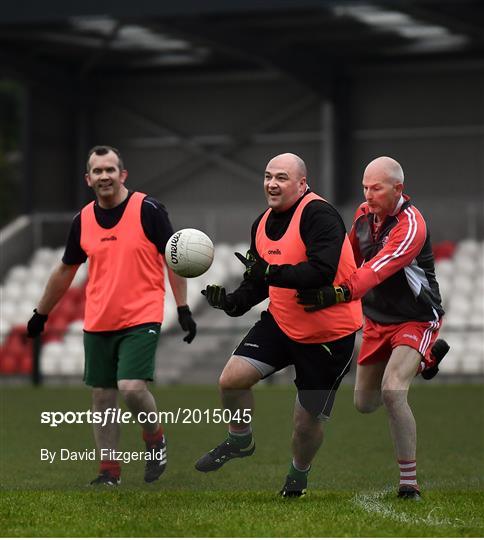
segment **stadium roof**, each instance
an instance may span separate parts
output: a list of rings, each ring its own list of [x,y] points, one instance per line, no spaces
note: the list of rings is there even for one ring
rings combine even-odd
[[[47,0],[42,2],[19,0],[3,7],[0,16],[0,63],[2,70],[31,79],[36,77],[75,78],[116,71],[129,72],[152,70],[168,74],[245,73],[249,75],[281,73],[316,89],[324,89],[326,76],[336,67],[367,63],[452,59],[457,60],[484,60],[484,3],[480,0],[420,0],[368,1],[304,0],[190,0],[84,1]]]

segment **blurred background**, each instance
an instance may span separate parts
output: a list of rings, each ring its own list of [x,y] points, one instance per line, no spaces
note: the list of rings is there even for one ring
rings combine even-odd
[[[129,171],[128,187],[157,197],[167,208],[175,229],[193,227],[204,230],[214,241],[217,255],[210,271],[200,278],[189,280],[189,302],[199,326],[198,338],[189,346],[182,342],[170,291],[157,361],[157,384],[214,383],[228,356],[265,306],[261,305],[242,318],[232,319],[205,306],[199,291],[208,283],[222,283],[230,290],[240,279],[243,269],[232,253],[247,249],[252,221],[266,208],[262,187],[264,166],[272,156],[290,150],[306,160],[312,189],[337,205],[349,229],[354,210],[362,199],[361,180],[365,165],[379,155],[391,155],[403,165],[407,192],[427,219],[435,249],[437,275],[447,313],[441,335],[452,345],[436,380],[482,380],[484,371],[484,4],[479,0],[338,1],[334,0],[197,0],[117,2],[84,1],[15,1],[0,12],[0,294],[0,379],[3,384],[29,383],[33,373],[32,344],[24,339],[25,328],[53,266],[59,261],[73,215],[92,198],[83,178],[87,150],[98,143],[119,147]],[[41,372],[46,383],[80,383],[83,370],[82,323],[86,269],[83,264],[68,294],[50,316],[40,353]],[[291,370],[274,376],[273,381],[290,381]]]

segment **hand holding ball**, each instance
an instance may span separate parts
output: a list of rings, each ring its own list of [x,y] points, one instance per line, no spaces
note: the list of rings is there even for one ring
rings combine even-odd
[[[188,278],[200,276],[209,269],[213,261],[214,255],[214,247],[212,242],[206,234],[196,229],[188,228],[176,232],[171,236],[166,245],[165,252],[166,263],[177,275]]]

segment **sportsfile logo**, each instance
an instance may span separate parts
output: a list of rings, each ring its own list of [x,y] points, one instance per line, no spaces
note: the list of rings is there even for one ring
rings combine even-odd
[[[172,411],[154,411],[146,412],[142,411],[136,414],[116,408],[109,407],[103,411],[93,411],[89,410],[83,411],[42,411],[40,415],[40,423],[56,428],[64,424],[96,424],[103,427],[114,424],[148,423],[177,424],[223,423],[240,422],[251,423],[251,409],[237,409],[233,411],[229,409],[202,409],[196,408],[192,409],[179,407]]]
[[[116,241],[117,239],[117,237],[113,235],[109,237],[105,237],[101,238],[101,242],[112,241]]]
[[[178,264],[178,244],[181,234],[176,234],[172,237],[170,245],[170,257],[173,264]]]

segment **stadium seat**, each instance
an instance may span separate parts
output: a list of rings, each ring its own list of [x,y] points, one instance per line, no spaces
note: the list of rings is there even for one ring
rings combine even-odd
[[[32,373],[33,361],[31,352],[24,352],[18,357],[17,366],[17,372],[23,375],[28,375]]]
[[[76,336],[76,337],[81,339],[82,342],[82,340],[84,323],[82,319],[78,318],[70,323],[66,331],[66,339],[70,336]]]
[[[484,373],[484,351],[481,345],[484,328],[484,242],[467,239],[449,248],[443,245],[435,265],[446,314],[441,335],[450,343],[451,349],[441,367],[442,373],[453,374]],[[27,374],[31,371],[31,361],[27,360],[25,345],[18,337],[19,327],[25,333],[25,326],[41,294],[50,271],[59,262],[64,249],[40,248],[34,253],[28,265],[11,268],[0,288],[1,305],[0,322],[0,373],[5,375],[18,373]],[[61,302],[51,314],[47,323],[42,356],[44,374],[80,377],[83,371],[84,357],[82,341],[83,317],[85,301],[85,284],[88,268],[86,264],[80,266],[71,287]],[[267,301],[262,302],[243,317],[235,319],[227,318],[222,314],[210,309],[200,293],[208,284],[221,284],[229,291],[240,282],[245,268],[234,255],[235,250],[245,255],[249,246],[246,242],[234,245],[221,243],[215,245],[215,254],[212,266],[204,275],[188,280],[188,302],[201,329],[207,320],[210,327],[231,328],[243,331],[256,321],[261,311],[267,308]],[[198,357],[189,350],[186,355],[174,353],[164,354],[165,340],[160,340],[160,355],[167,378],[175,383]],[[179,351],[179,326],[175,302],[167,280],[166,285],[167,292],[163,332],[176,331],[175,351]],[[210,336],[209,354],[218,349],[217,338]],[[221,333],[220,343],[237,341]],[[201,344],[202,334],[196,337]]]
[[[12,325],[12,322],[15,316],[16,311],[16,307],[15,302],[11,300],[6,298],[6,299],[2,301],[1,312],[2,310],[2,316],[4,319],[6,326],[5,331],[9,331]]]
[[[12,267],[8,273],[6,281],[10,283],[16,283],[22,285],[26,283],[28,278],[29,273],[27,267],[19,265]]]
[[[63,360],[63,348],[61,343],[56,341],[52,341],[44,344],[42,348],[41,354],[40,365],[42,373],[47,376],[52,375],[57,375],[61,372],[62,368],[61,364]]]
[[[483,358],[476,355],[472,355],[466,354],[461,364],[461,373],[465,374],[474,375],[480,375],[484,373],[482,359]]]
[[[453,255],[455,251],[456,246],[454,242],[444,241],[433,245],[433,252],[435,260],[437,261],[445,259],[450,259]]]
[[[454,262],[450,259],[443,259],[435,262],[435,267],[437,279],[443,277],[452,278],[454,271]]]
[[[454,253],[454,258],[458,258],[463,255],[468,255],[466,256],[474,257],[478,252],[480,248],[480,242],[474,239],[466,239],[459,242]]]
[[[16,356],[7,352],[1,351],[0,354],[0,373],[7,375],[11,375],[16,373],[18,368]]]
[[[234,256],[234,252],[238,252],[245,256],[250,246],[246,243],[241,243],[234,245],[232,250],[231,255],[227,262],[228,262],[228,266],[230,274],[234,277],[238,277],[242,278],[242,276],[245,270],[244,265]]]
[[[44,247],[37,249],[30,261],[30,265],[40,264],[48,267],[49,268],[51,267],[55,252],[52,248]]]

